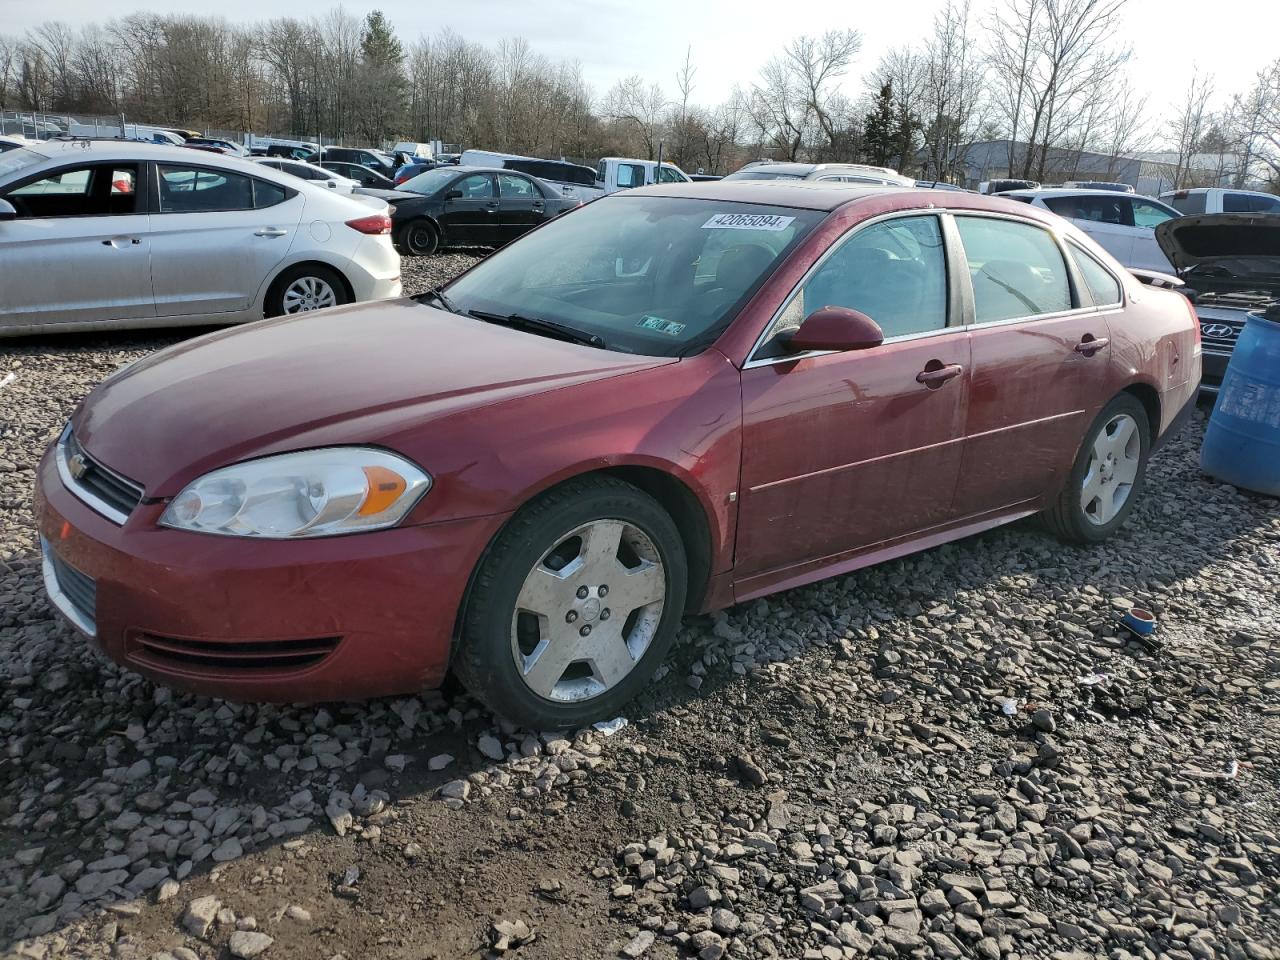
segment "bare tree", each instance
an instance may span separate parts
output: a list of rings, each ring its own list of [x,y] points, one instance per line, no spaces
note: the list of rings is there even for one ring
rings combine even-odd
[[[1209,103],[1214,93],[1214,81],[1212,75],[1202,75],[1196,67],[1186,89],[1175,107],[1177,111],[1170,131],[1176,147],[1176,158],[1173,176],[1173,188],[1177,189],[1188,185],[1195,155],[1198,151],[1209,121]]]
[[[1093,116],[1088,101],[1109,83],[1130,56],[1129,47],[1113,45],[1112,38],[1120,34],[1120,14],[1127,0],[1010,0],[993,16],[988,29],[988,58],[993,86],[993,101],[1002,113],[1009,140],[1009,173],[1043,180],[1051,155],[1079,137],[1078,124]]]
[[[631,128],[639,137],[646,159],[655,159],[657,142],[663,137],[668,102],[660,86],[655,83],[646,85],[642,77],[634,75],[616,83],[607,96],[605,102],[605,112],[611,118]]]

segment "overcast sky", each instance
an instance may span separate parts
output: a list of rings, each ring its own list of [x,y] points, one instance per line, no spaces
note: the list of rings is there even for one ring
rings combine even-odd
[[[863,34],[863,50],[846,83],[851,94],[862,92],[861,77],[886,49],[916,42],[926,35],[941,0],[871,0],[865,3],[771,0],[474,0],[382,0],[378,3],[405,42],[448,26],[471,40],[487,43],[519,35],[545,55],[579,61],[589,82],[601,94],[618,79],[637,72],[660,82],[674,94],[674,77],[690,45],[697,68],[694,100],[711,105],[725,98],[736,82],[747,87],[763,63],[793,35],[853,26]],[[1278,55],[1274,28],[1262,0],[1223,0],[1208,6],[1183,0],[1129,0],[1125,15],[1126,35],[1133,47],[1132,83],[1151,95],[1151,107],[1164,110],[1189,80],[1193,64],[1216,75],[1219,100],[1248,86],[1256,72]],[[204,14],[212,10],[237,23],[304,12],[302,4],[285,0],[175,0],[135,3],[125,0],[108,5],[81,0],[0,0],[0,32],[16,34],[49,18],[79,24],[140,9]],[[973,0],[976,20],[984,18],[997,0]],[[347,3],[346,10],[361,16],[373,7]],[[308,5],[311,13],[330,9],[323,1]]]

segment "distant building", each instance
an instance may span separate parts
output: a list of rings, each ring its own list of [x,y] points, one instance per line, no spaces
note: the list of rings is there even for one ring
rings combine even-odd
[[[1053,148],[1048,151],[1043,182],[1046,186],[1071,181],[1105,181],[1131,184],[1139,194],[1153,195],[1173,188],[1178,158],[1176,152],[1164,151],[1135,152],[1131,155],[1111,155],[1089,151]],[[979,183],[988,180],[1022,176],[1020,160],[1029,148],[1026,143],[1018,142],[1014,145],[1014,170],[1010,170],[1010,139],[980,141],[970,145],[962,153],[963,185],[976,189]],[[1235,178],[1234,158],[1228,155],[1196,154],[1191,159],[1189,176],[1182,178],[1198,186],[1232,186]]]

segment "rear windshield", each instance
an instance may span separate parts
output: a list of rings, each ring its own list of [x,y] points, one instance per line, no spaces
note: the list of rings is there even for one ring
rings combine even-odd
[[[458,168],[450,167],[442,167],[427,170],[412,177],[400,185],[398,189],[405,191],[428,195],[435,193],[453,179],[458,176],[460,172]]]
[[[1161,196],[1183,215],[1194,215],[1206,213],[1206,194],[1202,192],[1192,193],[1179,192],[1169,196]]]
[[[17,148],[0,153],[0,177],[9,174],[44,161],[47,157],[24,148]]]
[[[801,239],[826,216],[825,212],[711,200],[619,194],[587,204],[488,257],[446,289],[456,312],[480,311],[501,316],[518,315],[552,321],[603,338],[608,349],[652,356],[682,356],[700,351],[713,342]]]

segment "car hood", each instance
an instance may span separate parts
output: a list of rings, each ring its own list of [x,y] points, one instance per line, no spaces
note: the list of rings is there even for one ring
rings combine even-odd
[[[93,457],[144,486],[147,497],[169,497],[204,472],[232,463],[289,450],[345,444],[393,445],[387,439],[454,413],[673,362],[673,358],[641,357],[576,345],[482,322],[403,299],[267,320],[192,340],[141,359],[109,378],[90,394],[72,421],[78,440]]]
[[[1214,264],[1226,267],[1233,261],[1249,265],[1244,272],[1249,273],[1280,273],[1280,217],[1273,214],[1230,213],[1189,216],[1167,220],[1155,227],[1155,237],[1162,251],[1180,273],[1199,266]]]

